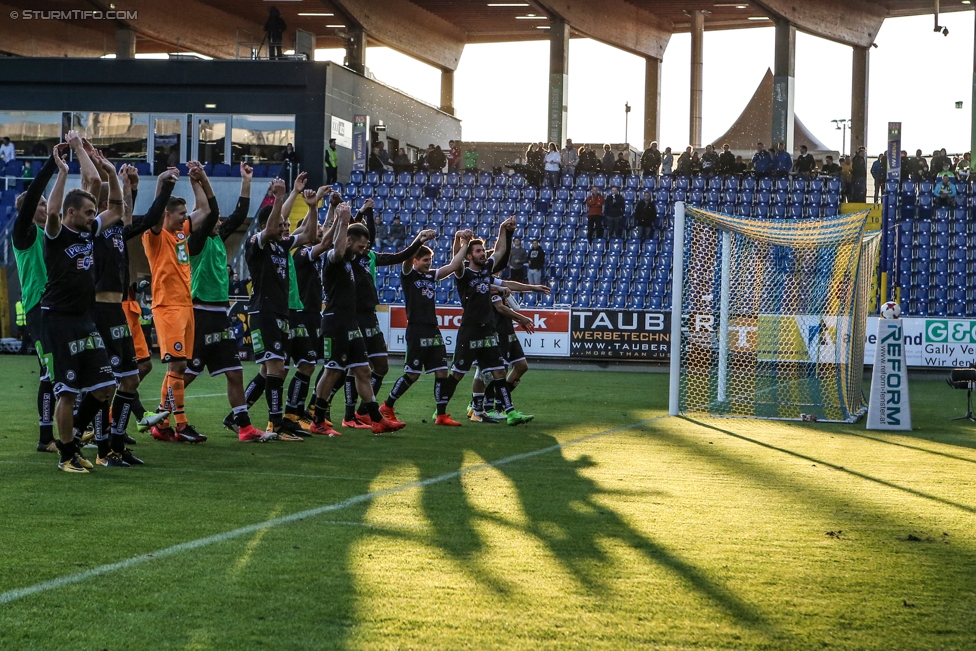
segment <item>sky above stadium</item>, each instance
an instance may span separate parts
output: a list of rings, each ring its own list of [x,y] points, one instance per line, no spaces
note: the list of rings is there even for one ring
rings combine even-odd
[[[932,31],[932,16],[886,19],[870,55],[869,150],[874,156],[885,148],[888,121],[903,122],[903,149],[923,149],[926,153],[943,146],[951,153],[969,150],[974,19],[972,12],[942,14],[939,21],[949,29],[948,37]],[[537,141],[545,138],[548,85],[548,41],[466,45],[455,78],[455,105],[466,141]],[[631,105],[628,140],[640,147],[643,141],[644,59],[588,39],[572,39],[570,46],[568,97],[568,136],[577,142],[624,142],[626,101]],[[771,27],[746,30],[705,32],[704,47],[703,135],[705,143],[721,136],[741,113],[768,68],[773,67],[774,31]],[[851,48],[798,32],[796,51],[796,114],[816,136],[831,148],[840,149],[842,134],[830,120],[850,117]],[[662,100],[662,147],[684,148],[688,139],[690,34],[673,35],[664,58]],[[440,102],[440,71],[388,48],[368,48],[367,65],[377,79],[434,105]],[[316,59],[342,61],[342,50],[317,50]],[[956,101],[963,101],[963,109],[955,109]]]

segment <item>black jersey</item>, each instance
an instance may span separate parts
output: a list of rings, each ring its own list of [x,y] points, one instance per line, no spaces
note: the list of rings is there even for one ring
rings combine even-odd
[[[491,302],[490,286],[501,283],[492,277],[492,271],[495,262],[494,258],[489,258],[485,267],[480,271],[475,271],[469,267],[465,268],[462,275],[455,278],[463,309],[461,325],[494,325],[494,309]]]
[[[97,292],[125,292],[129,284],[129,259],[125,234],[125,224],[117,222],[93,238],[94,271]]]
[[[76,232],[62,224],[58,235],[54,238],[45,235],[44,246],[44,257],[48,278],[41,301],[42,308],[61,312],[88,313],[94,305],[95,279],[93,256],[93,234],[89,232]],[[98,221],[93,229],[97,235]]]
[[[372,272],[370,254],[356,256],[352,262],[355,279],[356,293],[356,308],[358,313],[363,314],[373,313],[379,301]]]
[[[492,297],[493,309],[495,313],[495,329],[500,338],[510,335],[515,333],[514,322],[509,315],[503,313],[494,308],[495,304],[506,301],[499,295],[495,293]]]
[[[321,278],[323,261],[323,255],[313,259],[312,254],[313,245],[308,245],[300,248],[293,253],[294,269],[296,274],[300,298],[307,311],[320,312],[323,299],[322,282]]]
[[[245,249],[245,258],[252,281],[252,294],[249,305],[249,311],[267,311],[282,314],[288,314],[289,310],[288,300],[289,296],[289,269],[288,260],[289,252],[294,242],[294,236],[278,241],[262,241],[261,232],[250,238]]]
[[[342,319],[355,319],[357,298],[356,287],[356,282],[353,262],[337,255],[334,249],[326,254],[323,266],[323,286],[327,303],[325,311],[328,314],[333,314]]]
[[[424,273],[411,269],[407,274],[401,273],[401,287],[405,300],[408,325],[421,324],[438,326],[435,299],[437,269]]]

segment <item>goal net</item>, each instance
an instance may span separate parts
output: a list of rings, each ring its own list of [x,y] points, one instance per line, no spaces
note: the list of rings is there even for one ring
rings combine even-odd
[[[798,220],[747,218],[716,213],[678,204],[675,209],[675,229],[670,412],[775,419],[799,419],[805,414],[824,421],[855,422],[867,408],[862,390],[864,342],[868,304],[881,233],[864,234],[867,212]]]

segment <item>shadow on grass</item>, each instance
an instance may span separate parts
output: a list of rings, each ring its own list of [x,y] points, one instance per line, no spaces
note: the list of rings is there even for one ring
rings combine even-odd
[[[831,463],[818,458],[780,447],[725,429],[687,417],[682,416],[681,419],[706,429],[712,430],[749,443],[831,468],[873,483],[904,492],[911,495],[965,511],[969,513],[976,513],[976,508],[937,496],[929,494],[884,480]]]

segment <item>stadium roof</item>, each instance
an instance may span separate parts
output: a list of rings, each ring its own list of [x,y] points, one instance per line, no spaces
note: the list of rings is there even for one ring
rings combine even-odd
[[[117,20],[23,20],[25,9],[0,2],[3,38],[0,53],[31,56],[97,56],[114,52],[117,28],[129,28],[137,34],[139,53],[191,51],[218,58],[232,58],[239,53],[235,43],[261,40],[269,7],[278,6],[292,36],[296,28],[317,35],[317,47],[343,47],[345,31],[364,27],[371,45],[384,44],[444,69],[455,69],[464,44],[548,39],[551,20],[561,18],[570,24],[572,36],[587,36],[638,54],[661,57],[671,34],[690,31],[690,12],[705,11],[705,30],[736,29],[772,25],[771,19],[786,18],[802,31],[852,45],[869,46],[885,17],[932,14],[933,0],[745,0],[730,2],[683,0],[601,0],[595,3],[566,0],[282,0],[273,3],[266,0],[133,0],[114,2],[103,0],[31,0],[29,10],[42,12],[138,10],[138,18]],[[942,0],[941,12],[973,10],[961,0]],[[20,20],[9,19],[11,12],[21,12]]]

